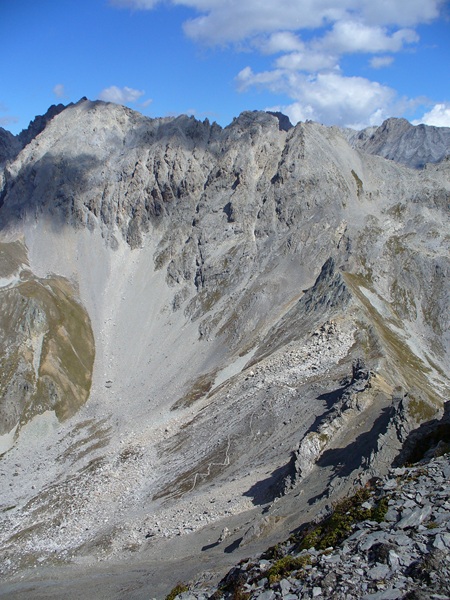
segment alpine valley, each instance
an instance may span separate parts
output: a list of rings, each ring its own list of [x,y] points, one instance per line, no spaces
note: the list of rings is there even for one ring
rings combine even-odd
[[[77,104],[53,107],[18,136],[0,130],[0,598],[162,599],[179,581],[216,584],[234,564],[286,538],[300,526],[328,513],[330,505],[375,477],[386,477],[414,430],[442,416],[450,387],[449,271],[450,129],[413,125],[399,118],[359,132],[304,121],[294,126],[280,113],[244,112],[227,127],[189,117],[151,119],[120,105],[82,99]]]

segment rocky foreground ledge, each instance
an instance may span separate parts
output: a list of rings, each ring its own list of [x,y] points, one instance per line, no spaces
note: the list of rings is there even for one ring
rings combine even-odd
[[[270,600],[285,600],[322,598],[337,600],[442,600],[450,598],[450,453],[411,466],[392,469],[386,477],[371,481],[369,485],[334,506],[333,511],[323,521],[303,527],[285,542],[271,548],[259,557],[245,560],[231,570],[215,589],[201,589],[201,583],[177,586],[167,598],[181,600],[241,600],[245,599]],[[448,444],[440,450],[448,450]]]

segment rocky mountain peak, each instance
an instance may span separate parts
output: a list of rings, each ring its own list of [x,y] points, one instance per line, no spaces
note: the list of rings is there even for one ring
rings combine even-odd
[[[15,136],[8,131],[0,127],[0,168],[8,160],[15,157],[19,152],[21,148],[21,145],[16,136]]]
[[[355,146],[369,153],[379,155],[414,168],[422,168],[428,163],[435,163],[440,161],[450,153],[450,128],[444,127],[436,127],[422,124],[414,126],[405,119],[399,118],[391,118],[386,120],[369,135],[357,136],[353,142]]]
[[[278,112],[266,111],[270,114],[278,118],[279,122],[279,126],[280,130],[287,131],[293,127],[292,123],[290,122],[289,117],[280,112]]]
[[[60,103],[60,104],[51,106],[44,115],[36,116],[34,120],[30,122],[27,128],[22,131],[18,136],[18,140],[22,147],[26,145],[33,139],[43,131],[49,121],[64,110],[66,109],[66,105]]]

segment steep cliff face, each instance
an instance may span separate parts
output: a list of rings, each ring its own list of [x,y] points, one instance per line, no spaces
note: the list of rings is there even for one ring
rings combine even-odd
[[[3,288],[2,341],[9,373],[0,406],[4,440],[14,445],[0,460],[7,488],[4,501],[5,530],[2,540],[6,569],[79,557],[124,557],[140,551],[147,559],[172,555],[171,537],[187,536],[190,540],[175,551],[194,570],[196,558],[219,525],[234,529],[230,546],[240,552],[239,539],[264,509],[268,520],[251,543],[267,547],[267,538],[289,528],[311,506],[318,511],[333,489],[340,493],[362,473],[386,472],[409,429],[440,411],[448,391],[449,362],[447,216],[450,187],[450,164],[447,160],[418,171],[351,147],[342,131],[308,122],[291,127],[277,115],[246,111],[225,128],[186,117],[150,119],[123,107],[84,100],[56,114],[2,171],[0,221],[3,253],[15,257]],[[354,360],[364,360],[370,376],[360,390],[351,377]],[[219,549],[214,556],[219,569],[231,558]],[[293,490],[272,504],[275,498],[288,489]],[[31,487],[30,472],[39,473]]]
[[[28,127],[15,136],[8,131],[0,127],[0,167],[6,163],[6,161],[13,160],[25,146],[44,130],[49,121],[65,109],[66,105],[60,104],[51,106],[45,114],[37,116],[30,123]]]
[[[8,160],[16,156],[21,148],[20,144],[16,137],[11,134],[10,132],[0,127],[0,166],[4,164]]]

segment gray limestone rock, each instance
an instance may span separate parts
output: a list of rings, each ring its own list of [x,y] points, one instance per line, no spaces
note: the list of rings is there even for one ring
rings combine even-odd
[[[436,127],[422,124],[413,127],[406,119],[389,118],[380,126],[371,130],[367,136],[357,134],[352,137],[352,143],[357,147],[372,154],[376,154],[414,168],[421,168],[427,163],[435,163],[450,155],[450,127]]]
[[[401,529],[405,529],[409,527],[416,527],[424,521],[431,515],[432,509],[430,505],[425,506],[425,507],[412,510],[408,508],[402,511],[401,518],[397,524],[397,527]]]
[[[448,548],[448,534],[437,533],[435,528],[430,528],[435,543],[427,544],[420,541],[428,530],[420,527],[403,529],[391,524],[389,533],[376,530],[383,524],[367,520],[359,523],[359,530],[346,539],[345,546],[349,547],[350,552],[344,550],[343,546],[319,552],[313,548],[304,551],[298,556],[308,556],[312,562],[296,580],[295,572],[275,583],[266,579],[258,581],[265,586],[265,595],[277,597],[328,598],[402,599],[407,598],[447,598],[449,589],[450,562]],[[406,502],[416,475],[423,477],[422,497],[426,503],[440,490],[439,473],[444,466],[449,463],[450,454],[442,459],[436,459],[402,471],[392,470],[384,480],[392,481],[395,474],[396,487],[390,486],[389,491],[383,492],[384,482],[377,481],[377,490],[388,494],[393,505],[400,511]],[[255,575],[254,565],[262,562],[248,561],[243,567],[246,574],[240,571],[240,577],[252,581]],[[264,567],[266,571],[282,563],[274,557],[271,561],[264,561]],[[260,598],[261,590],[253,593],[249,587],[250,598]],[[278,552],[287,551],[288,544],[278,544]],[[283,559],[287,565],[290,555],[288,550]],[[228,587],[231,599],[234,590]],[[446,490],[450,489],[447,481]],[[365,538],[360,536],[366,532]]]
[[[0,168],[6,161],[16,157],[22,146],[15,136],[8,131],[0,127]]]
[[[150,119],[119,105],[84,100],[63,110],[55,107],[23,136],[19,153],[8,135],[2,137],[7,158],[0,166],[0,292],[2,299],[1,415],[2,485],[0,542],[2,550],[1,575],[20,577],[21,567],[60,560],[89,563],[143,557],[169,569],[164,553],[175,552],[189,579],[211,555],[224,573],[236,556],[263,549],[308,517],[312,519],[355,486],[386,474],[412,428],[441,415],[448,388],[449,358],[447,216],[450,187],[450,162],[443,160],[418,171],[351,146],[342,131],[308,122],[290,128],[279,115],[246,111],[225,128],[186,116]],[[442,495],[426,501],[427,487],[420,474],[405,501],[417,502],[425,529],[427,506],[446,501]],[[402,531],[415,534],[418,553],[430,538],[424,531],[409,525]],[[393,129],[416,152],[417,144],[391,122],[386,128],[389,146]],[[25,258],[13,259],[10,244],[22,244]],[[367,520],[366,527],[390,533],[394,520],[381,527]],[[223,545],[214,543],[225,526],[232,532]],[[348,595],[362,576],[356,571],[348,578]],[[319,575],[310,568],[311,588],[319,586]],[[408,510],[396,497],[394,511]],[[433,139],[439,155],[443,135]],[[441,468],[439,486],[447,484]]]

